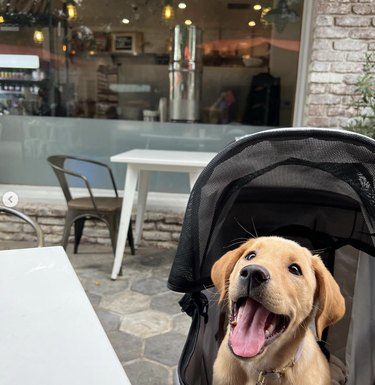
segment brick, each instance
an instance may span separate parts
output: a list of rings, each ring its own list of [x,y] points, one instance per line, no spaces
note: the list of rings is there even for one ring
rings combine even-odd
[[[318,15],[316,19],[315,25],[320,26],[332,26],[334,22],[334,20],[333,16],[323,15]]]
[[[338,40],[333,43],[333,46],[335,50],[352,51],[365,51],[367,46],[368,45],[364,42],[360,42],[356,40],[345,39],[339,40]]]
[[[84,234],[89,237],[89,236],[94,237],[104,237],[109,236],[109,230],[107,229],[102,229],[94,228],[92,229],[84,229]]]
[[[355,100],[354,95],[343,95],[342,97],[341,104],[344,105],[353,105],[355,104]]]
[[[351,16],[345,15],[347,16],[343,16],[335,17],[334,21],[336,26],[341,26],[354,28],[352,27],[367,27],[371,24],[371,20],[368,16],[367,18],[362,16]]]
[[[48,234],[44,236],[46,244],[47,243],[54,244],[60,244],[62,240],[62,237],[58,235]]]
[[[312,71],[321,72],[329,72],[331,65],[331,63],[323,62],[322,62],[317,61],[312,63],[311,68]]]
[[[160,231],[173,232],[177,232],[181,231],[181,226],[177,225],[169,224],[158,223],[156,226],[156,229]]]
[[[341,62],[345,60],[345,52],[335,51],[314,51],[312,55],[312,60],[327,62]]]
[[[345,95],[354,93],[355,89],[355,87],[351,85],[341,84],[333,84],[328,86],[328,92],[337,95]]]
[[[342,62],[344,63],[333,63],[332,66],[332,71],[340,73],[360,73],[362,70],[362,64],[360,63],[348,63]]]
[[[172,213],[174,214],[166,214],[164,219],[165,223],[169,223],[182,224],[183,222],[183,215],[176,213]]]
[[[0,232],[16,233],[21,232],[22,232],[23,226],[23,224],[21,223],[11,223],[4,222],[0,223]]]
[[[345,3],[334,3],[322,2],[322,1],[318,3],[317,8],[318,13],[321,14],[327,15],[332,14],[341,14],[346,15],[350,13],[351,11],[351,4]]]
[[[143,231],[143,237],[145,240],[154,241],[170,241],[171,239],[171,235],[170,233],[162,232],[145,231],[144,233]]]
[[[332,95],[326,94],[328,95],[320,94],[318,95],[310,95],[309,98],[309,102],[312,104],[328,104],[326,105],[335,104],[339,104],[341,100],[342,99],[338,96],[336,95]]]
[[[359,75],[358,74],[356,75],[349,74],[344,76],[343,81],[346,84],[353,85],[357,84]]]
[[[350,32],[348,36],[353,39],[375,39],[375,29],[371,28],[365,28],[361,29],[350,29]]]
[[[328,27],[317,27],[315,30],[315,37],[320,38],[333,38],[331,39],[345,38],[349,36],[349,32],[350,30],[349,28],[341,27],[334,27],[336,28]]]
[[[351,52],[347,54],[347,58],[346,60],[350,62],[363,62],[364,58],[364,53],[362,52]]]
[[[311,105],[308,107],[309,115],[314,116],[326,116],[327,112],[327,106],[325,105],[321,105],[317,104],[315,105]]]
[[[307,117],[307,125],[313,127],[330,127],[330,118],[316,117]]]
[[[174,242],[157,242],[154,245],[158,248],[169,249],[173,249],[177,246],[176,245]]]
[[[320,83],[341,83],[343,80],[343,74],[327,73],[312,73],[310,76],[310,80],[311,82]]]
[[[375,42],[371,43],[369,43],[368,48],[369,51],[374,51],[375,49]]]
[[[164,220],[165,216],[165,213],[159,212],[147,212],[144,217],[145,217],[145,220],[150,221],[160,221]]]
[[[331,50],[333,47],[333,42],[334,41],[325,39],[319,38],[313,40],[312,47],[313,50]]]
[[[313,94],[317,94],[324,93],[326,92],[327,86],[326,84],[312,83],[310,83],[309,86],[309,92]]]
[[[109,238],[98,238],[94,239],[87,239],[88,243],[98,243],[98,244],[111,246],[111,242]]]
[[[65,222],[65,218],[59,217],[39,217],[35,220],[41,225],[41,224],[50,225],[60,225],[64,226]]]
[[[146,231],[155,230],[156,226],[155,222],[144,222],[143,224],[143,228],[144,232],[146,229]]]
[[[352,10],[354,14],[361,15],[371,15],[375,14],[375,4],[355,4],[357,5],[353,5]]]
[[[328,107],[327,115],[330,116],[346,116],[347,112],[347,109],[342,107],[330,107],[329,109]]]
[[[181,234],[182,233],[172,233],[172,240],[178,242],[180,238]]]
[[[18,233],[9,232],[4,232],[0,231],[0,239],[3,240],[14,240],[16,241],[23,240],[23,234],[18,232]]]
[[[10,223],[8,222],[17,223],[21,223],[22,221],[22,220],[15,216],[1,213],[0,216],[0,224],[1,222]]]

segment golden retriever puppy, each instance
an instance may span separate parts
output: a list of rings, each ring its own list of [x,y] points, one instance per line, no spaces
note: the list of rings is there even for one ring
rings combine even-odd
[[[227,303],[227,327],[214,364],[213,385],[290,385],[329,385],[331,380],[328,362],[317,344],[315,335],[320,339],[324,329],[341,319],[345,312],[345,302],[337,284],[319,257],[315,256],[295,242],[277,237],[262,237],[248,241],[236,249],[227,253],[216,262],[212,269],[212,279],[220,295],[220,301]]]

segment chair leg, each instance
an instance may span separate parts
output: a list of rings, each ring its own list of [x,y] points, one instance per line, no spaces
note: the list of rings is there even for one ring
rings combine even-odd
[[[118,227],[117,224],[116,217],[109,217],[111,218],[107,218],[107,223],[109,230],[112,247],[114,255],[115,255],[117,242],[117,231]]]
[[[132,228],[132,223],[130,220],[129,227],[127,237],[131,251],[131,254],[134,255],[135,255],[135,249],[133,233]]]
[[[73,219],[71,213],[68,211],[66,216],[64,229],[63,236],[61,244],[64,249],[65,250],[66,250],[69,239],[70,233],[71,228]]]
[[[74,248],[74,254],[77,254],[78,248],[82,235],[85,222],[85,218],[78,218],[74,223],[74,228],[75,226],[74,233],[75,237]]]

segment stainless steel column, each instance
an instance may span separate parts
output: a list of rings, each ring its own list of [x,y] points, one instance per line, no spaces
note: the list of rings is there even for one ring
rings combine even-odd
[[[202,31],[194,25],[188,26],[176,25],[173,32],[172,52],[169,67],[170,88],[169,103],[169,119],[172,121],[198,121],[200,117],[201,84],[202,80],[202,56],[201,51]]]

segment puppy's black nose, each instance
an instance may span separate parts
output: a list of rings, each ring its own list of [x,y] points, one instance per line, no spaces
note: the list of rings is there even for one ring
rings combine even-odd
[[[240,281],[242,284],[247,286],[249,290],[254,289],[265,283],[270,279],[270,275],[267,269],[259,265],[248,265],[243,268],[240,272]]]

